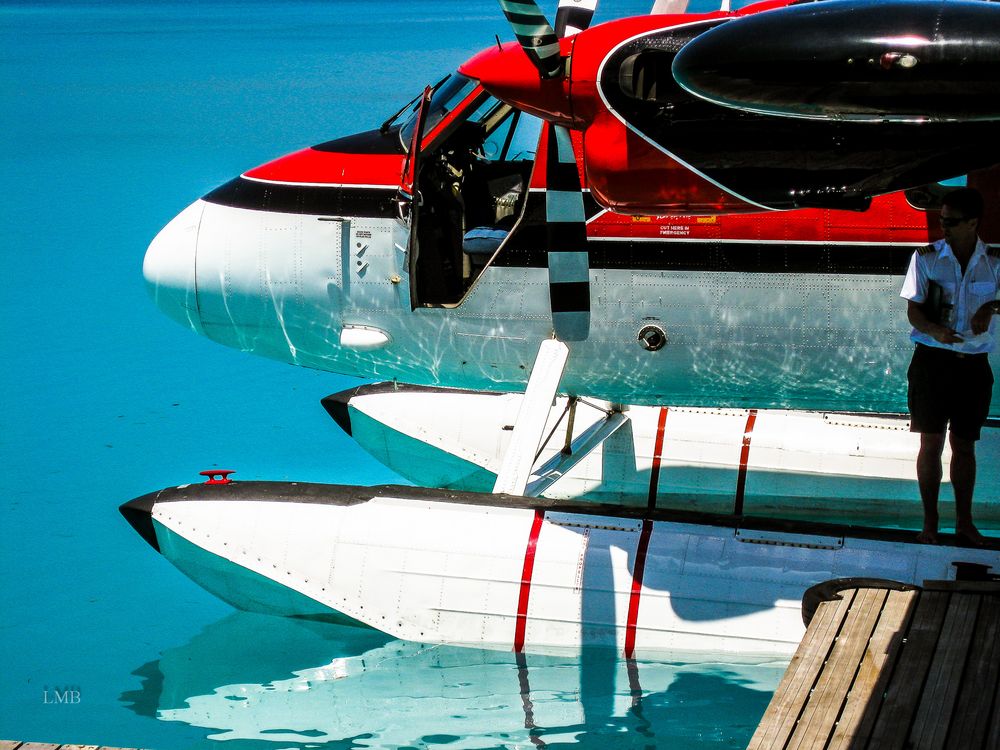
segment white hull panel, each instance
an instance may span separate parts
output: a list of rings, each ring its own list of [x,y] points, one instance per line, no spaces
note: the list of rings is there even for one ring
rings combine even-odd
[[[919,438],[910,431],[907,415],[858,415],[806,411],[627,406],[627,424],[548,487],[542,496],[646,506],[652,497],[657,507],[729,513],[740,507],[747,514],[920,527],[922,512],[914,470]],[[323,403],[360,445],[390,468],[417,484],[473,491],[489,491],[507,449],[523,396],[380,384],[329,396]],[[1000,477],[1000,430],[987,426],[977,449],[980,458],[975,509],[977,521],[983,528],[1000,528],[1000,504],[995,496]],[[551,408],[544,434],[553,434],[535,463],[536,479],[563,449],[567,420],[563,416],[568,399],[559,398]],[[573,436],[574,440],[605,418],[608,403],[584,400],[577,407]],[[945,526],[954,517],[951,487],[944,487],[940,505]],[[950,448],[944,454],[945,485],[949,484]]]
[[[703,524],[669,520],[660,513],[651,520],[598,515],[581,502],[554,509],[545,501],[397,487],[373,488],[237,482],[226,486],[193,485],[146,496],[124,506],[127,515],[146,513],[160,548],[168,558],[181,547],[171,541],[175,536],[212,559],[213,576],[228,565],[236,583],[245,570],[359,622],[402,639],[520,650],[574,649],[584,645],[610,645],[630,656],[675,650],[722,651],[746,654],[792,654],[803,632],[800,605],[804,590],[817,583],[838,577],[865,576],[918,584],[927,579],[955,578],[955,560],[1000,567],[1000,552],[909,544],[905,532],[867,530],[853,537],[834,527],[799,525],[798,532],[740,527],[730,520],[705,518]],[[198,582],[218,591],[218,579],[207,585],[187,559],[171,559]]]

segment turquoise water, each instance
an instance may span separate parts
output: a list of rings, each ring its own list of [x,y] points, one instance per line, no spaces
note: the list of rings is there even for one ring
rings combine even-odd
[[[238,748],[337,747],[742,747],[780,677],[781,665],[743,666],[686,658],[674,664],[626,664],[606,654],[518,659],[511,654],[404,644],[369,631],[307,624],[238,613],[187,580],[147,546],[118,515],[117,504],[155,488],[196,480],[202,468],[234,468],[239,478],[378,483],[399,479],[356,447],[327,417],[318,399],[358,382],[249,357],[200,339],[159,314],[146,295],[141,275],[142,252],[157,230],[192,200],[247,168],[303,146],[371,127],[497,35],[511,37],[493,0],[392,3],[344,2],[135,2],[0,3],[0,157],[6,180],[0,218],[0,350],[3,354],[0,420],[0,582],[0,738],[170,749],[215,746]],[[601,8],[604,17],[645,12],[648,4],[631,1]]]

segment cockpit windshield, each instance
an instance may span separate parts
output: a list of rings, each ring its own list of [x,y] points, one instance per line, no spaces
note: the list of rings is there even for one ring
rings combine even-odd
[[[467,97],[476,86],[476,82],[457,73],[448,76],[435,86],[426,116],[424,133],[429,132],[457,105]],[[400,131],[400,137],[403,148],[408,151],[416,125],[419,104],[415,104]]]

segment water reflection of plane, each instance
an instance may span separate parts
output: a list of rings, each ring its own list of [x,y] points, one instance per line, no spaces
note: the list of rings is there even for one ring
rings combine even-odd
[[[687,654],[675,661],[639,662],[621,659],[612,651],[591,650],[556,656],[425,645],[390,639],[373,631],[236,612],[210,626],[185,645],[165,651],[161,658],[134,671],[144,681],[141,688],[120,697],[135,712],[210,730],[206,739],[281,742],[283,746],[419,747],[437,742],[452,748],[549,747],[602,748],[652,746],[668,737],[672,747],[696,747],[704,743],[742,745],[748,740],[785,666],[783,662],[736,663],[713,661],[711,656]]]

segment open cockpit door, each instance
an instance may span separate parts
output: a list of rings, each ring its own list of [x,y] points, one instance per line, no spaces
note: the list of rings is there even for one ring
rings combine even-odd
[[[407,252],[411,309],[458,307],[510,233],[525,207],[541,121],[487,95],[474,81],[455,74],[434,89],[428,102],[426,94],[400,133],[409,153],[399,185],[399,217],[407,236],[398,240],[399,247]]]
[[[410,279],[415,278],[416,263],[419,250],[417,226],[419,219],[419,209],[421,198],[417,182],[420,166],[421,147],[426,119],[433,91],[432,86],[426,86],[420,98],[417,110],[416,122],[410,142],[397,195],[399,219],[409,229],[407,250]],[[416,285],[410,284],[411,308],[417,307]]]

